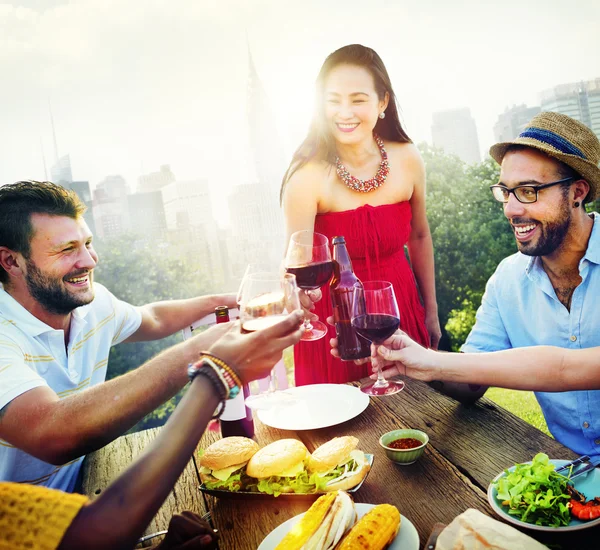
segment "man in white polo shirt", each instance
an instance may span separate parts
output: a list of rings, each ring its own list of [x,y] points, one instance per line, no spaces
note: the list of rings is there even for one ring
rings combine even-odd
[[[47,182],[19,182],[0,187],[0,312],[0,480],[39,484],[67,491],[73,490],[84,454],[103,446],[124,433],[147,414],[174,395],[187,381],[186,366],[228,329],[228,325],[219,325],[165,351],[138,368],[118,378],[105,382],[110,347],[122,341],[142,341],[162,338],[174,333],[214,310],[217,305],[235,306],[234,296],[221,295],[155,303],[136,307],[119,300],[100,284],[93,282],[93,271],[99,259],[92,245],[92,235],[83,218],[85,207],[74,192]]]

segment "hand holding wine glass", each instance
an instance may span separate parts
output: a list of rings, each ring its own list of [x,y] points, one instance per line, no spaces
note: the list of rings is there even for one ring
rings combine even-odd
[[[297,287],[306,291],[315,290],[327,283],[333,274],[333,266],[328,238],[324,235],[306,230],[293,233],[290,239],[285,260],[286,271],[296,276]],[[327,326],[321,321],[312,322],[305,315],[303,341],[319,340],[327,334]]]
[[[392,284],[386,281],[369,281],[362,283],[357,283],[354,288],[354,295],[352,317],[352,326],[359,334],[376,345],[382,344],[386,340],[398,329],[400,322],[399,311]],[[378,370],[378,376],[376,381],[363,384],[360,389],[365,393],[378,396],[389,395],[399,392],[404,388],[404,383],[400,381],[389,381],[384,378],[382,371]]]

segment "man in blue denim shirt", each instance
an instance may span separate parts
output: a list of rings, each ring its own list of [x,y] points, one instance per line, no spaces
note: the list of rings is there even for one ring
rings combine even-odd
[[[600,217],[597,213],[587,214],[583,204],[597,198],[600,190],[600,141],[586,126],[564,115],[553,113],[539,113],[514,142],[496,144],[490,150],[491,156],[501,165],[500,182],[490,187],[494,197],[504,205],[504,212],[514,232],[519,252],[502,261],[488,283],[476,319],[476,323],[461,350],[465,352],[489,352],[513,348],[547,345],[576,350],[600,346],[600,310],[597,305],[600,294]],[[600,390],[537,391],[536,395],[550,430],[557,440],[580,454],[590,454],[594,463],[600,463]],[[414,354],[414,344],[399,334],[389,339],[378,352],[385,360],[387,377],[407,372],[426,381],[427,362]],[[478,380],[492,380],[502,386],[523,389],[556,388],[556,384],[547,384],[540,375],[528,381],[527,376],[533,376],[525,366],[517,384],[512,374],[494,371],[494,376],[481,376],[482,369],[478,370]],[[485,387],[445,382],[430,382],[433,386],[463,402],[473,401],[485,393]],[[470,380],[473,368],[458,376],[460,362],[455,362],[455,372],[446,380]],[[582,388],[598,386],[593,380],[581,379],[575,386]],[[413,355],[409,358],[403,349],[413,345]],[[443,377],[449,373],[434,369],[432,375]]]
[[[584,204],[597,198],[600,187],[600,144],[597,137],[584,125],[566,116],[555,113],[539,113],[514,142],[497,144],[490,149],[491,156],[501,164],[500,182],[492,188],[493,196],[504,204],[504,212],[514,232],[519,252],[503,260],[489,281],[473,328],[461,352],[481,352],[539,345],[551,345],[574,349],[600,346],[600,310],[597,305],[600,294],[600,215],[586,213]],[[600,463],[600,391],[535,392],[549,428],[558,441],[580,454],[588,454]]]

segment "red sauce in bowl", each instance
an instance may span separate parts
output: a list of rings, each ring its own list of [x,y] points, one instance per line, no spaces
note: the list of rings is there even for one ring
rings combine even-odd
[[[411,449],[422,446],[423,442],[414,438],[401,438],[393,441],[385,446],[395,449]]]

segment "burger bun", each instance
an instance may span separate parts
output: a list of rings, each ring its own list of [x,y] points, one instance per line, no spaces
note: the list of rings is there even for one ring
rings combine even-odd
[[[241,467],[246,464],[259,449],[259,445],[253,440],[245,437],[233,436],[220,439],[205,449],[200,461],[200,466],[208,468],[212,470],[219,470],[231,467],[238,464]]]
[[[277,476],[303,462],[308,454],[306,446],[301,442],[295,439],[280,439],[258,450],[250,459],[247,465],[246,471],[249,476],[259,479],[264,479],[273,476]]]

